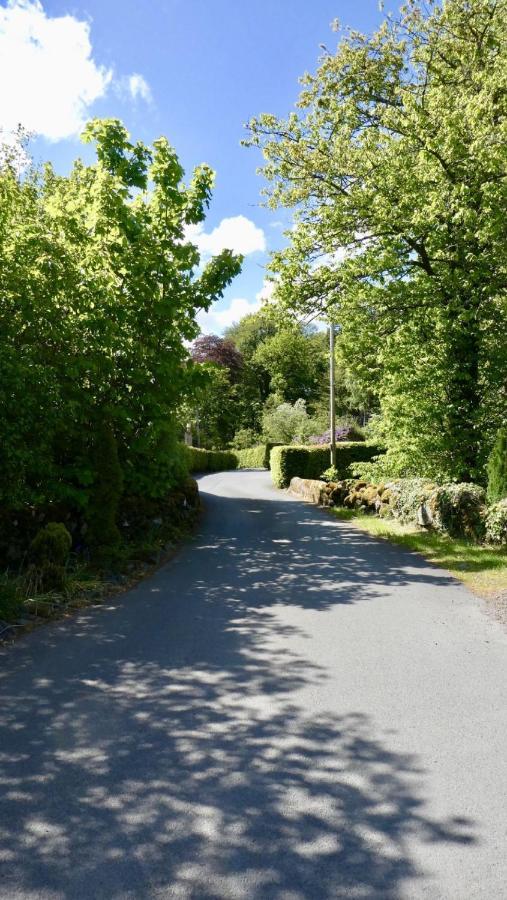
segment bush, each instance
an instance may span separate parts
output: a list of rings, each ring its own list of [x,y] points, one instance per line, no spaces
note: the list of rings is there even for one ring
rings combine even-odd
[[[486,515],[486,539],[490,542],[507,546],[507,497],[490,506]]]
[[[330,447],[292,445],[294,446],[277,446],[271,451],[270,464],[273,482],[278,487],[283,488],[288,486],[292,477],[297,477],[309,479],[319,479],[321,474],[328,465],[330,457]],[[363,442],[343,442],[336,447],[336,472],[338,479],[346,478],[350,465],[357,461],[366,461],[379,453],[379,447]]]
[[[72,544],[71,535],[63,524],[53,522],[40,529],[30,544],[29,554],[31,563],[26,572],[24,578],[25,585],[35,592],[40,591],[63,590],[66,581],[65,568]]]
[[[267,441],[287,443],[294,440],[304,440],[308,427],[309,419],[305,399],[298,399],[294,404],[284,402],[273,405],[276,401],[274,394],[268,401],[262,415],[262,432]]]
[[[360,428],[354,424],[346,424],[335,427],[335,442],[352,441],[364,441],[364,435]],[[331,437],[331,431],[329,429],[322,434],[318,434],[310,435],[308,440],[310,444],[323,445],[330,445]]]
[[[189,471],[199,473],[232,470],[238,467],[237,454],[233,451],[211,450],[187,446],[185,449]]]
[[[487,497],[488,503],[493,503],[507,497],[507,428],[500,428],[497,435],[488,463],[487,470],[488,476]]]
[[[245,450],[257,446],[260,439],[260,435],[251,428],[242,428],[235,432],[234,437],[231,443],[234,449],[239,450]]]
[[[30,556],[33,562],[40,566],[50,563],[60,566],[65,566],[69,555],[72,544],[72,539],[70,534],[64,524],[52,522],[40,529],[30,544]]]
[[[436,529],[444,532],[453,537],[467,537],[476,540],[482,539],[485,534],[485,518],[486,514],[484,489],[477,485],[469,483],[450,483],[436,488],[429,500],[428,504],[432,514],[432,524]]]
[[[388,482],[381,501],[388,504],[391,514],[402,524],[414,524],[427,525],[432,521],[433,515],[427,508],[427,504],[437,485],[425,479],[417,478],[407,478]]]

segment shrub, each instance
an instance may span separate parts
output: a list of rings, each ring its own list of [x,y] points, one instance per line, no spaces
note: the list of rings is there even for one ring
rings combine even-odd
[[[64,524],[52,522],[40,529],[30,544],[30,556],[33,562],[41,566],[47,563],[51,563],[60,566],[64,566],[67,562],[72,544],[72,539],[70,534]]]
[[[332,482],[339,482],[340,478],[337,468],[334,466],[330,466],[322,472],[319,479],[329,483]]]
[[[24,587],[32,592],[58,590],[62,590],[65,585],[65,565],[68,559],[72,543],[72,538],[66,527],[61,523],[52,522],[40,529],[30,544],[29,553],[31,563],[24,576]]]
[[[486,516],[486,539],[490,542],[503,545],[507,545],[507,498],[504,498],[491,505],[487,511]]]
[[[209,450],[187,446],[185,449],[189,472],[212,472],[236,469],[238,465],[237,457],[235,451]]]
[[[310,479],[318,479],[329,463],[330,455],[329,447],[292,445],[275,447],[271,452],[270,461],[273,483],[278,487],[282,488],[288,486],[292,477],[298,477]],[[379,452],[379,447],[363,442],[344,442],[336,447],[336,473],[339,479],[346,478],[349,466],[355,461],[366,460],[370,459]]]
[[[488,476],[487,497],[488,503],[493,503],[496,501],[507,497],[507,428],[503,427],[498,430],[495,442],[488,462],[487,471]]]
[[[252,428],[242,428],[235,432],[232,442],[233,448],[237,450],[246,450],[259,445],[260,437]]]
[[[429,524],[433,514],[425,513],[426,506],[436,486],[433,482],[419,478],[407,478],[388,482],[382,496],[382,503],[388,503],[391,514],[403,524]],[[424,520],[427,515],[428,521]]]
[[[335,442],[352,441],[364,441],[364,435],[357,425],[341,425],[336,427],[335,432]],[[329,445],[331,441],[331,431],[329,429],[322,434],[318,435],[311,435],[308,439],[310,444],[325,445]]]
[[[484,489],[477,485],[469,483],[450,483],[436,488],[432,494],[428,504],[432,514],[431,524],[438,530],[443,531],[453,537],[468,537],[476,540],[484,538],[485,530],[485,518],[486,514]]]
[[[272,399],[271,404],[269,400],[262,415],[262,428],[263,434],[267,441],[287,443],[294,440],[304,440],[308,425],[309,418],[306,408],[306,403],[304,399],[299,399],[293,404],[286,402],[280,403],[276,406],[272,404],[276,398]]]

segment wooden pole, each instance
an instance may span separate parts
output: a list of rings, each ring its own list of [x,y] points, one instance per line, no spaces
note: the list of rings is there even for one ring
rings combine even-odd
[[[330,367],[330,413],[329,417],[330,423],[330,433],[331,463],[332,467],[336,465],[336,432],[335,409],[335,333],[334,324],[330,321],[329,328]]]

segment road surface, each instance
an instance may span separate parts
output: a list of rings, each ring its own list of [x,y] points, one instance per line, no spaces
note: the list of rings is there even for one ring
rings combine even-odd
[[[233,472],[202,477],[200,484],[207,511],[198,534],[169,565],[134,590],[106,605],[34,632],[0,654],[0,897],[4,900],[80,900],[225,898],[290,900],[352,898],[502,899],[507,897],[506,841],[507,823],[507,634],[481,611],[481,603],[444,573],[404,550],[376,540],[272,488],[265,472]]]

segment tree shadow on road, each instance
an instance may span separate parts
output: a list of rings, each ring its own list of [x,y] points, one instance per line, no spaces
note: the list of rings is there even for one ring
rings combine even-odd
[[[303,524],[295,557],[297,581],[283,581],[290,558],[271,555],[286,532],[282,517],[296,508],[269,510],[279,523],[263,535],[247,525],[240,547],[234,534],[215,534],[211,517],[192,548],[144,587],[105,611],[94,611],[30,637],[19,649],[19,669],[2,681],[0,764],[0,896],[76,900],[87,898],[240,898],[284,900],[401,897],[404,887],[432,877],[414,862],[413,844],[470,845],[476,840],[471,822],[461,817],[436,818],[428,813],[425,801],[425,774],[416,756],[391,751],[372,720],[360,713],[309,712],[298,705],[295,691],[304,686],[318,688],[327,672],[288,648],[281,653],[269,643],[275,621],[272,604],[291,603],[319,608],[374,597],[380,581],[369,596],[359,577],[367,555],[362,534],[347,552],[327,544],[327,525],[322,525],[317,560],[324,567],[321,590],[309,591],[316,561],[305,538],[315,539],[314,511],[297,508]],[[354,583],[354,594],[336,594],[336,557],[342,553],[348,581]],[[269,515],[257,502],[246,500],[244,518]],[[385,583],[397,574],[394,556],[384,567]],[[287,644],[298,629],[285,625]],[[206,579],[197,560],[202,553],[206,560]]]

